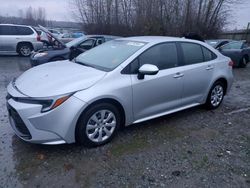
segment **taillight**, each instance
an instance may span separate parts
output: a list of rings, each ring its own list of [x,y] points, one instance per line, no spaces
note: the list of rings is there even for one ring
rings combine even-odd
[[[234,66],[234,62],[232,60],[227,64],[232,67]]]
[[[41,36],[39,35],[37,35],[37,41],[41,41]]]

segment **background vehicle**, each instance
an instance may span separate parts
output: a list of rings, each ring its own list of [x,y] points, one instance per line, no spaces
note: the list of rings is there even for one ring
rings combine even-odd
[[[242,67],[242,68],[246,67],[248,63],[250,60],[250,48],[246,42],[244,41],[232,41],[218,48],[217,48],[222,54],[231,58],[234,63],[234,66],[238,67]]]
[[[76,33],[67,33],[63,34],[60,36],[60,40],[64,43],[67,43],[77,38],[85,36],[83,33],[78,32]]]
[[[55,38],[56,37],[51,35],[51,33],[45,30],[44,30],[49,36],[54,37],[56,41],[58,41],[60,45],[60,47],[56,46],[52,46],[45,49],[39,50],[38,52],[34,52],[30,57],[31,65],[34,66],[42,64],[49,62],[60,60],[64,60],[69,59],[71,60],[76,57],[80,54],[103,43],[108,41],[111,40],[118,38],[118,37],[106,35],[89,35],[78,38],[66,44],[63,44],[60,39],[56,38]]]
[[[232,40],[228,39],[217,39],[211,40],[213,39],[209,40],[206,40],[205,42],[210,45],[216,49],[230,42],[232,42]]]
[[[31,52],[34,50],[38,50],[42,48],[44,43],[40,42],[40,37],[38,33],[33,27],[29,26],[20,25],[6,24],[0,24],[0,52],[3,53],[17,53],[22,56],[30,56]]]
[[[141,122],[202,104],[206,104],[207,108],[212,109],[218,108],[222,102],[225,94],[230,90],[233,78],[232,71],[232,64],[230,58],[226,57],[210,46],[198,41],[167,37],[133,37],[113,40],[90,50],[78,56],[74,63],[67,61],[48,63],[29,70],[8,85],[7,105],[9,110],[11,124],[17,135],[24,140],[29,142],[47,144],[57,144],[78,142],[88,146],[98,146],[109,142],[115,135],[120,127]]]
[[[62,37],[60,36],[64,35],[57,30],[53,29],[48,29],[51,33],[57,37]]]

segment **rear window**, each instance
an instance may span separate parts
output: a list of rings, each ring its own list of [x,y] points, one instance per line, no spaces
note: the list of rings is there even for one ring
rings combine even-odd
[[[202,49],[204,57],[204,61],[207,62],[205,61],[210,61],[216,59],[217,56],[211,51],[208,49],[204,47],[202,47]]]
[[[185,42],[187,43],[181,43],[181,45],[183,52],[184,60],[186,65],[189,65],[203,62],[203,54],[201,46],[199,44],[189,43]]]
[[[34,33],[33,30],[28,27],[17,26],[19,27],[17,27],[18,35],[32,35]]]

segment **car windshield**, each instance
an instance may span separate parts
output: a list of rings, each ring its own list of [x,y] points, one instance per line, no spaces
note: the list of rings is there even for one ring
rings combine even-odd
[[[206,41],[207,43],[208,44],[213,47],[215,48],[219,42],[220,41],[212,40],[208,40]]]
[[[77,38],[67,43],[66,44],[67,47],[69,48],[76,45],[77,44],[86,38],[88,37],[85,36],[81,36],[83,37]]]
[[[89,66],[102,70],[106,71],[110,71],[114,69],[126,60],[137,51],[143,47],[146,43],[142,42],[129,41],[125,40],[112,40],[114,41],[107,42],[84,53],[80,55],[76,58],[76,63],[82,64],[88,66]]]
[[[230,49],[242,49],[242,47],[244,43],[243,41],[238,41],[236,42],[231,42],[221,47],[223,50]]]

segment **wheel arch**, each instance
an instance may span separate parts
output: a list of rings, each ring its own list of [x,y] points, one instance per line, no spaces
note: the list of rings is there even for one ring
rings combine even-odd
[[[21,45],[23,44],[27,44],[31,46],[33,50],[34,48],[34,47],[32,43],[28,41],[20,41],[22,42],[18,42],[16,47],[16,51],[18,54],[18,51]]]
[[[94,101],[91,102],[80,114],[80,115],[77,120],[75,127],[75,140],[76,138],[76,132],[77,128],[76,128],[79,121],[82,115],[93,106],[100,103],[110,103],[114,105],[118,110],[121,116],[121,127],[125,127],[126,115],[125,111],[122,105],[118,100],[111,98],[101,98],[103,99],[98,99]]]
[[[249,56],[249,54],[245,54],[244,53],[243,58],[246,57],[248,62],[250,61]]]
[[[217,79],[213,82],[213,84],[212,85],[217,82],[222,82],[224,84],[224,88],[225,94],[226,96],[228,85],[228,81],[225,79],[227,78],[221,77]]]
[[[224,83],[224,87],[225,93],[224,95],[226,95],[228,86],[228,82],[226,78],[222,77],[219,77],[217,78],[213,81],[211,83],[203,100],[203,103],[205,103],[208,97],[210,91],[213,86],[216,82],[220,81]]]

